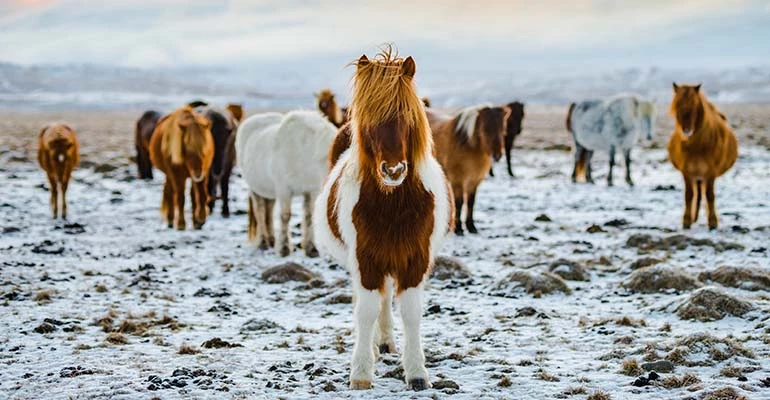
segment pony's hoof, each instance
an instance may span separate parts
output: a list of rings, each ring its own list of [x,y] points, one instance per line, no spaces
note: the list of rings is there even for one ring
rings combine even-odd
[[[607,183],[608,187],[613,187],[614,185],[615,184],[611,181],[608,181]]]
[[[468,225],[467,228],[468,232],[472,234],[478,234],[478,232],[477,228],[473,225]]]
[[[635,185],[633,181],[629,178],[630,179],[626,179],[626,183],[630,186],[634,186]]]
[[[314,246],[310,246],[309,248],[305,250],[305,255],[310,258],[314,258],[319,257],[319,252]]]
[[[194,221],[193,226],[195,230],[199,230],[203,228],[204,223],[199,223],[195,222]]]
[[[455,231],[454,232],[456,236],[464,236],[464,233],[462,229],[455,229]]]
[[[691,224],[689,223],[683,223],[682,227],[684,228],[682,229],[689,230],[691,226]]]
[[[225,218],[229,218],[230,216],[230,212],[228,211],[224,211],[223,209],[222,213],[222,217]]]
[[[287,246],[282,246],[279,251],[279,255],[282,257],[287,257],[291,252],[290,248]]]
[[[167,226],[168,229],[173,229],[173,223],[168,223]]]
[[[181,224],[177,224],[176,229],[180,231],[182,231],[186,230],[186,224],[184,223],[179,223]]]
[[[396,352],[395,344],[391,342],[389,343],[383,343],[379,345],[379,353],[382,354],[395,354]]]
[[[353,390],[369,390],[373,387],[371,381],[363,380],[351,380],[350,383],[350,389]]]
[[[409,388],[415,391],[421,391],[430,388],[430,384],[428,383],[426,379],[420,378],[417,378],[409,380],[408,384]]]

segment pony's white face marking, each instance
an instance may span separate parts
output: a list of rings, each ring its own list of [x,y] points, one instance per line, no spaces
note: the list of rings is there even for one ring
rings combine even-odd
[[[205,174],[203,173],[199,176],[197,176],[193,174],[191,174],[191,178],[193,182],[198,183],[202,182],[204,179],[205,178]]]
[[[58,160],[59,162],[63,162],[66,158],[67,157],[63,154],[59,154],[58,156]]]
[[[393,166],[389,166],[384,160],[380,165],[380,169],[379,173],[381,178],[384,185],[390,187],[396,187],[402,184],[407,176],[408,168],[407,163],[404,161],[399,162]]]

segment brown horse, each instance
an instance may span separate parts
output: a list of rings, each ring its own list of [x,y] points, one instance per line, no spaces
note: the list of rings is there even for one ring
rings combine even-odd
[[[235,133],[244,116],[243,107],[239,104],[229,104],[225,107],[229,115],[227,117],[231,132],[227,140],[224,150],[222,165],[218,180],[219,180],[222,203],[222,216],[228,218],[230,214],[229,207],[229,184],[231,175],[236,162],[235,139]],[[214,196],[212,196],[212,201],[209,208],[213,213],[214,203]]]
[[[149,180],[153,180],[152,164],[149,155],[149,144],[154,130],[161,115],[158,111],[148,110],[143,113],[141,117],[137,120],[135,128],[135,138],[136,160],[138,175],[138,179]]]
[[[522,133],[522,123],[525,115],[524,108],[524,104],[515,100],[514,102],[509,103],[505,106],[511,111],[506,122],[506,132],[504,141],[505,147],[505,155],[508,175],[514,178],[511,162],[511,152],[513,148],[515,138]],[[490,175],[493,176],[492,169],[490,169]]]
[[[165,217],[169,228],[173,228],[175,220],[176,229],[184,230],[186,226],[184,215],[185,189],[187,177],[192,179],[190,192],[193,215],[193,224],[195,229],[200,229],[205,222],[208,213],[207,209],[208,197],[207,182],[209,170],[213,161],[214,145],[209,121],[189,107],[185,106],[160,119],[150,142],[150,158],[154,166],[166,174],[161,211]]]
[[[347,108],[341,109],[336,102],[334,93],[327,88],[316,94],[317,106],[323,115],[327,117],[328,120],[338,128],[339,128],[347,122],[348,117]]]
[[[422,97],[421,100],[424,106],[424,107],[429,108],[431,107],[431,102],[429,98],[427,97]]]
[[[682,222],[684,229],[690,228],[691,224],[697,221],[702,193],[705,189],[708,223],[709,229],[715,229],[719,226],[715,203],[715,179],[722,175],[732,167],[738,157],[738,145],[737,140],[726,119],[707,98],[700,85],[693,86],[681,85],[673,84],[674,94],[670,111],[675,118],[675,127],[667,146],[669,158],[675,168],[681,172],[684,179],[685,191],[684,212]]]
[[[497,162],[502,156],[503,142],[510,110],[504,107],[470,107],[463,110],[456,116],[452,117],[439,114],[431,111],[427,112],[436,145],[438,158],[452,186],[455,208],[455,233],[463,236],[463,229],[460,220],[463,203],[466,203],[466,227],[470,233],[478,233],[473,217],[473,210],[477,187],[485,178],[492,165],[493,159]]]
[[[61,203],[61,219],[67,219],[67,207],[66,194],[72,171],[79,164],[79,145],[75,130],[64,124],[55,124],[43,128],[39,134],[38,153],[38,162],[47,175],[49,183],[49,190],[51,194],[50,203],[54,220],[59,216],[59,199]]]
[[[400,310],[404,326],[403,365],[406,381],[410,388],[420,390],[430,387],[420,336],[421,302],[422,285],[444,238],[448,232],[452,214],[449,188],[440,166],[434,157],[429,125],[413,83],[416,67],[413,58],[397,58],[388,50],[371,61],[364,55],[356,63],[350,129],[353,139],[351,148],[338,161],[326,180],[324,187],[315,204],[314,220],[317,242],[350,270],[354,289],[356,337],[351,365],[350,384],[351,389],[371,389],[376,351],[394,351],[391,310],[394,285],[401,306]]]

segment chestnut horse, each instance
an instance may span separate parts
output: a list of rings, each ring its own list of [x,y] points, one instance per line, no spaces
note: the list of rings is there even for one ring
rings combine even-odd
[[[714,186],[716,178],[722,175],[732,167],[738,157],[738,145],[736,137],[724,117],[707,98],[700,85],[695,86],[679,85],[673,83],[674,94],[670,111],[675,120],[675,127],[667,146],[669,158],[675,168],[683,174],[685,188],[684,211],[682,222],[684,228],[689,229],[692,223],[697,222],[702,194],[705,188],[709,229],[715,229],[719,226],[715,203],[715,190]]]
[[[212,163],[214,152],[214,143],[208,120],[196,112],[189,106],[185,106],[160,119],[150,142],[150,158],[154,166],[163,172],[166,176],[161,207],[169,228],[173,228],[175,220],[176,229],[184,230],[186,226],[184,215],[185,189],[187,177],[192,179],[190,192],[193,215],[193,224],[195,229],[201,229],[207,217],[208,192],[207,187],[208,173]]]
[[[38,153],[38,162],[47,175],[49,183],[50,203],[54,219],[58,218],[60,208],[62,220],[67,218],[67,209],[66,194],[72,171],[79,164],[79,144],[74,130],[65,124],[55,124],[43,128],[39,134]],[[61,200],[61,206],[58,205]]]
[[[450,228],[452,214],[449,188],[441,168],[433,155],[433,144],[423,106],[416,93],[413,81],[416,66],[412,58],[398,58],[388,49],[370,61],[364,54],[356,63],[350,129],[352,133],[351,147],[341,157],[327,178],[322,191],[315,204],[314,221],[319,246],[350,269],[354,292],[354,317],[356,332],[350,375],[350,388],[355,389],[369,389],[372,385],[374,362],[378,352],[393,352],[392,296],[395,288],[404,326],[403,365],[406,382],[411,389],[420,390],[430,387],[420,335],[422,285],[437,253]]]
[[[158,111],[148,110],[143,113],[141,117],[137,120],[135,130],[135,138],[136,160],[138,175],[138,179],[149,180],[153,180],[152,164],[149,155],[149,144],[154,130],[161,115]]]
[[[317,100],[317,107],[321,112],[335,127],[339,128],[346,123],[348,119],[347,108],[341,109],[336,102],[334,93],[330,89],[325,89],[315,95]]]
[[[463,203],[466,203],[466,227],[470,233],[478,233],[473,217],[473,210],[477,187],[485,178],[491,167],[493,159],[497,161],[502,157],[503,143],[506,127],[506,122],[511,110],[503,107],[474,106],[462,110],[457,116],[451,117],[428,111],[427,115],[436,145],[438,158],[451,184],[454,195],[455,217],[455,234],[463,236],[463,229],[460,220]]]

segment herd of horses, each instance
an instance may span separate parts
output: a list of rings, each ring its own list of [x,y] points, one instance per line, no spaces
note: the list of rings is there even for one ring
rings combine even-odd
[[[263,250],[273,246],[282,257],[290,254],[289,229],[292,196],[303,196],[302,248],[307,256],[329,255],[348,268],[352,278],[356,332],[349,384],[354,390],[371,388],[374,362],[380,352],[395,352],[392,306],[394,296],[398,298],[404,327],[402,359],[407,386],[417,391],[430,387],[420,336],[422,284],[444,239],[452,232],[464,235],[461,211],[465,204],[465,230],[477,234],[473,211],[478,186],[492,171],[492,164],[505,154],[511,177],[510,153],[516,136],[520,134],[525,107],[520,101],[498,106],[488,104],[469,107],[449,116],[430,107],[428,99],[418,97],[414,81],[417,65],[412,57],[401,58],[388,48],[371,59],[364,55],[354,63],[353,94],[349,108],[340,107],[329,89],[316,94],[318,110],[262,113],[245,119],[242,107],[234,103],[221,110],[196,100],[164,116],[154,110],[144,113],[136,124],[135,138],[139,178],[152,180],[152,166],[165,174],[161,211],[170,228],[185,229],[185,189],[189,178],[194,228],[201,229],[218,196],[222,201],[222,216],[228,217],[228,182],[236,161],[249,188],[248,211],[248,236]],[[697,86],[676,85],[670,111],[676,123],[668,145],[669,159],[685,180],[684,229],[696,221],[703,190],[706,196],[709,228],[718,227],[714,198],[714,181],[733,165],[737,157],[737,141],[725,118]],[[632,186],[630,151],[642,133],[651,139],[656,111],[654,104],[631,94],[570,104],[565,123],[575,142],[575,163],[572,179],[592,182],[591,159],[594,150],[609,151],[610,161],[609,186],[612,182],[615,150],[622,150],[626,165],[626,181]],[[66,192],[71,173],[78,161],[78,143],[75,131],[62,123],[42,129],[39,140],[39,163],[48,175],[53,216],[66,218]],[[276,240],[273,230],[273,211],[276,200],[280,207],[280,229]]]

